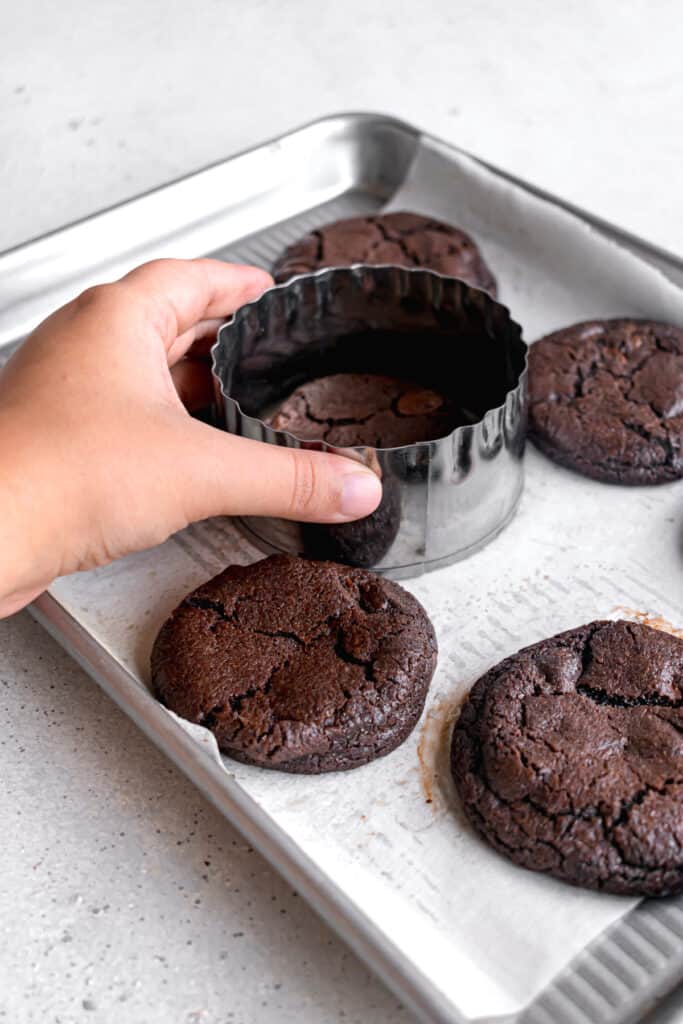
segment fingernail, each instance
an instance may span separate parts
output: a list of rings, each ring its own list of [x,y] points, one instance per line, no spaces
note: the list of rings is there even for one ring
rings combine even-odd
[[[381,483],[374,473],[367,471],[355,472],[345,475],[342,488],[340,511],[342,515],[351,519],[359,518],[370,514],[377,506],[381,498]]]

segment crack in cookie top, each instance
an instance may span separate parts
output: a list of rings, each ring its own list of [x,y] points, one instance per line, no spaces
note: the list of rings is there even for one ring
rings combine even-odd
[[[529,354],[529,399],[530,433],[537,446],[557,462],[603,481],[631,484],[650,484],[666,482],[683,476],[683,330],[666,324],[637,320],[618,319],[580,323],[551,334],[532,345]]]
[[[463,230],[434,218],[408,212],[397,212],[372,216],[343,219],[329,224],[310,232],[286,248],[273,267],[273,275],[276,282],[283,282],[298,274],[311,272],[325,267],[348,266],[355,263],[375,265],[386,264],[429,269],[445,275],[459,278],[496,296],[496,282],[475,241]]]
[[[477,830],[501,853],[526,868],[547,873],[577,885],[617,893],[654,896],[674,893],[683,888],[683,639],[628,621],[597,621],[551,638],[524,649],[493,668],[475,684],[453,732],[451,769],[467,815]]]
[[[436,644],[433,628],[420,604],[397,584],[360,569],[277,554],[247,566],[232,566],[187,596],[162,627],[152,652],[152,680],[162,701],[182,717],[213,730],[221,749],[235,759],[287,771],[318,772],[352,768],[389,752],[405,739],[419,718],[436,661]]]
[[[274,429],[286,431],[303,440],[322,440],[339,447],[366,445],[377,447],[397,447],[431,440],[445,436],[468,420],[451,398],[413,382],[383,375],[360,373],[338,373],[307,382],[296,389],[270,418],[269,423]]]

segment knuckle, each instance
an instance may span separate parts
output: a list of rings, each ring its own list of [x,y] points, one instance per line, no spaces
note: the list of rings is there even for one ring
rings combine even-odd
[[[170,344],[176,337],[178,333],[178,321],[173,307],[164,297],[150,296],[147,301],[143,310],[146,322],[155,333]]]
[[[116,286],[113,284],[98,284],[88,288],[79,295],[75,301],[75,304],[78,311],[82,311],[101,306],[109,300],[113,293]]]
[[[141,265],[139,269],[147,273],[165,272],[175,268],[183,261],[168,257],[162,257],[147,262]]]
[[[290,508],[291,512],[300,515],[310,513],[316,505],[319,492],[319,474],[316,462],[310,453],[300,451],[291,453],[293,465],[293,481]]]

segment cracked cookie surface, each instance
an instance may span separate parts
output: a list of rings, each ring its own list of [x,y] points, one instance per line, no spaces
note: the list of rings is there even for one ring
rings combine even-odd
[[[629,484],[657,484],[683,477],[683,330],[664,324],[640,320],[615,319],[580,323],[549,335],[531,346],[529,354],[529,421],[531,438],[544,453],[561,464],[601,481]]]
[[[340,373],[316,379],[302,385],[291,394],[268,421],[274,429],[284,430],[303,440],[321,440],[338,447],[365,445],[381,448],[395,447],[432,440],[445,436],[457,426],[468,421],[447,397],[410,381],[381,375],[357,373]]]
[[[408,212],[397,212],[373,216],[343,219],[314,230],[286,248],[273,267],[273,276],[276,282],[283,282],[298,274],[311,272],[327,267],[349,266],[354,263],[387,264],[428,269],[463,280],[496,296],[496,282],[475,241],[464,231],[436,219]]]
[[[683,889],[683,640],[643,625],[625,621],[597,621],[537,643],[496,665],[474,685],[454,730],[451,751],[452,773],[469,820],[497,851],[523,867],[546,873],[576,885],[621,894],[656,896],[675,893]]]
[[[276,554],[246,567],[234,565],[187,596],[162,627],[152,651],[152,684],[163,703],[184,718],[212,729],[223,752],[240,761],[290,772],[316,773],[354,768],[391,751],[406,739],[419,719],[436,662],[437,649],[433,628],[421,605],[398,585],[364,570]]]

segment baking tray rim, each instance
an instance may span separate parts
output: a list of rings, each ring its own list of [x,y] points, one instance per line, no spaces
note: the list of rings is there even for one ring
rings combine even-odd
[[[340,935],[362,961],[378,974],[393,992],[423,1020],[437,1024],[471,1024],[389,938],[261,807],[225,768],[213,759],[154,697],[148,688],[111,655],[48,591],[26,608],[32,617],[49,633],[159,749],[194,783],[201,792],[279,873],[300,893],[336,934]]]
[[[441,1024],[470,1024],[451,1002],[273,820],[154,699],[150,692],[101,645],[49,592],[44,593],[27,609],[143,731],[195,784],[200,790],[301,894],[328,923],[420,1018]],[[656,264],[663,263],[683,275],[683,260],[673,253],[619,227],[456,146],[401,119],[375,112],[342,111],[312,120],[213,163],[0,252],[0,258],[28,249],[96,217],[171,188],[194,176],[317,127],[352,122],[369,128],[387,124],[415,139],[416,152],[421,140],[468,158],[540,198],[571,213],[604,234],[637,251]],[[639,913],[640,905],[622,918],[619,924]]]
[[[189,179],[222,166],[239,158],[287,141],[294,135],[302,135],[309,130],[323,126],[349,122],[370,127],[382,124],[392,127],[415,140],[417,146],[421,140],[427,140],[466,157],[500,177],[569,212],[602,231],[673,267],[677,271],[683,273],[683,257],[615,224],[476,155],[467,150],[432,133],[423,131],[409,122],[395,116],[376,111],[349,110],[336,112],[312,119],[253,145],[244,147],[227,157],[210,163],[86,215],[0,251],[0,260],[82,225],[101,215],[111,213],[132,203],[171,189]]]
[[[114,212],[132,203],[149,198],[158,193],[164,192],[193,178],[249,155],[281,143],[286,143],[294,136],[302,135],[310,130],[337,122],[341,125],[349,122],[370,127],[382,124],[395,128],[415,140],[416,148],[422,138],[431,138],[453,149],[457,148],[449,143],[423,132],[415,126],[395,116],[371,111],[339,111],[306,121],[259,142],[246,146],[223,158],[216,160],[106,206],[97,209],[91,213],[64,223],[46,232],[31,237],[0,251],[0,261],[4,258],[85,224],[97,217]],[[461,153],[470,156],[465,150],[457,149]]]

